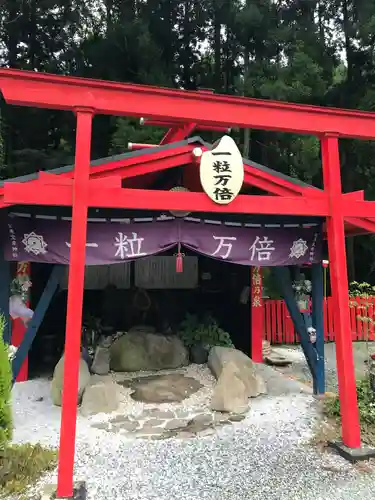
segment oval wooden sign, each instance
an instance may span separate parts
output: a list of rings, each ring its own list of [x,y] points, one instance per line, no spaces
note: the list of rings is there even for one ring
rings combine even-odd
[[[215,203],[222,204],[228,204],[232,202],[239,193],[242,187],[244,178],[244,169],[242,156],[234,140],[228,136],[223,136],[211,151],[207,151],[202,154],[200,165],[200,180],[204,191]]]

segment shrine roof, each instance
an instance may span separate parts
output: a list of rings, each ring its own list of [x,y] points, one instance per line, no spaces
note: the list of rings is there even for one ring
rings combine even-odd
[[[141,149],[94,160],[90,164],[93,169],[93,177],[102,171],[107,176],[121,176],[121,172],[127,172],[127,168],[132,169],[136,165],[144,166],[148,163],[152,164],[157,157],[160,163],[163,159],[163,151],[170,158],[174,157],[173,150],[177,159],[184,157],[180,164],[176,163],[177,168],[172,167],[159,170],[155,168],[148,173],[142,168],[145,173],[139,175],[135,174],[125,179],[124,187],[147,189],[171,189],[165,186],[165,181],[171,181],[169,172],[173,171],[178,172],[178,167],[189,166],[199,185],[199,172],[191,169],[189,164],[193,165],[189,155],[196,146],[210,149],[214,146],[206,142],[198,135],[185,140],[169,144]],[[215,219],[224,222],[237,222],[241,224],[253,223],[258,224],[275,224],[279,225],[290,224],[314,224],[323,222],[323,218],[312,216],[291,216],[244,214],[234,214],[194,213],[200,219]],[[256,178],[259,171],[259,179],[267,178],[276,185],[285,186],[289,189],[295,187],[300,196],[311,190],[322,191],[320,189],[263,165],[247,159],[243,159],[245,170],[247,165],[252,179]],[[93,218],[110,220],[115,218],[158,217],[164,213],[152,213],[148,211],[137,211],[113,209],[99,209],[92,207],[89,211],[89,217]],[[7,209],[12,212],[20,212],[34,216],[59,218],[70,216],[70,209],[66,207],[57,207],[16,205]],[[365,234],[374,230],[374,222],[368,219],[358,227],[349,221],[345,222],[345,229],[346,235]],[[0,182],[0,198],[2,197],[5,183],[25,183],[35,181],[39,178],[39,171],[31,174],[2,180]],[[71,173],[75,169],[73,164],[46,171],[50,174],[72,177]],[[156,181],[159,186],[150,186],[150,180],[152,185]],[[251,179],[246,185],[251,186]],[[141,158],[145,159],[144,164]]]
[[[151,148],[147,148],[102,158],[91,161],[91,167],[128,160],[133,158],[146,157],[157,152],[173,150],[183,146],[190,145],[203,146],[210,149],[214,146],[198,136],[194,136],[185,140],[165,145],[157,146]],[[260,171],[291,183],[301,187],[318,189],[297,179],[270,168],[266,166],[244,158],[243,160],[244,164],[252,167]],[[31,174],[0,180],[0,188],[7,182],[19,182],[23,183],[38,179],[39,171]],[[72,164],[45,171],[51,174],[57,175],[67,173],[74,170],[74,164]]]

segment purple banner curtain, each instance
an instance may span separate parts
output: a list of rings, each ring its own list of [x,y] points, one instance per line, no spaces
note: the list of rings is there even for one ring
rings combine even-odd
[[[86,250],[86,265],[100,265],[113,264],[157,254],[169,249],[180,243],[189,249],[210,257],[234,263],[251,266],[272,266],[295,265],[318,262],[322,260],[322,235],[320,227],[300,228],[241,227],[192,222],[181,220],[123,224],[125,223],[110,223],[88,222]],[[8,219],[5,246],[5,256],[6,260],[59,264],[69,264],[71,221],[37,219],[14,217]]]

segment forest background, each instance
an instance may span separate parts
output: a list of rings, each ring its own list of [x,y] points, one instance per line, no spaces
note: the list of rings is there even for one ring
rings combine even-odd
[[[55,0],[0,0],[0,66],[61,74],[188,89],[209,88],[221,93],[320,105],[371,110],[375,109],[375,2],[371,0]],[[7,178],[56,167],[71,163],[74,156],[74,115],[64,112],[7,106],[0,102],[0,178]],[[242,129],[233,133],[246,157],[321,188],[320,142],[313,137]],[[128,142],[157,143],[165,130],[139,126],[138,120],[99,116],[94,120],[92,159],[126,151]],[[375,142],[341,140],[342,177],[344,192],[365,189],[366,199],[375,200]],[[375,239],[371,235],[348,239],[349,279],[375,283]],[[213,140],[215,135],[205,134],[204,139]]]

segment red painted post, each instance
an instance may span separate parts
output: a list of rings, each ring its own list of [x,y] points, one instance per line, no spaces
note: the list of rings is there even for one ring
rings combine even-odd
[[[257,267],[252,267],[251,270],[251,340],[251,357],[254,362],[261,363],[263,362],[262,347],[264,328],[264,316],[262,296],[262,279],[261,268]]]
[[[67,310],[65,347],[63,395],[58,473],[57,498],[73,498],[73,480],[76,428],[81,335],[85,261],[86,255],[87,213],[88,205],[88,187],[90,167],[91,135],[93,110],[87,109],[77,109],[76,149],[73,188],[73,197],[70,260],[69,271]]]
[[[324,187],[330,201],[330,215],[327,219],[327,231],[331,281],[332,297],[335,317],[334,318],[337,366],[342,425],[342,438],[345,445],[351,448],[358,448],[361,444],[360,427],[356,388],[356,382],[353,357],[352,338],[350,327],[350,318],[347,267],[345,240],[343,206],[338,137],[331,135],[327,135],[321,140],[322,152]]]

